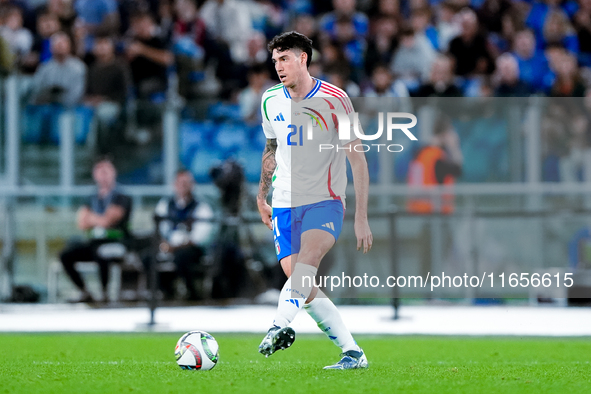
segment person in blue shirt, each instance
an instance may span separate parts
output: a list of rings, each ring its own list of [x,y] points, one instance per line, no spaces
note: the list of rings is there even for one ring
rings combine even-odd
[[[340,17],[345,16],[351,18],[356,38],[365,38],[368,33],[369,27],[369,21],[367,17],[364,13],[356,11],[356,0],[333,0],[334,11],[323,16],[320,21],[320,28],[321,32],[326,34],[332,39],[336,38],[337,32],[337,22]]]
[[[84,36],[85,53],[92,50],[94,39],[97,35],[116,35],[119,29],[120,19],[117,2],[114,0],[77,0],[74,5],[75,10],[78,16],[75,29],[79,35]]]
[[[554,73],[550,70],[548,60],[544,52],[536,50],[536,40],[532,30],[526,29],[516,33],[513,43],[513,54],[517,60],[520,72],[519,79],[529,85],[534,92],[548,93],[552,85],[554,78]]]
[[[546,0],[544,1],[534,1],[525,21],[527,26],[532,29],[538,39],[542,37],[545,23],[550,12],[554,10],[562,10],[571,19],[577,11],[579,7],[576,1],[570,0],[562,1],[564,0]]]
[[[557,10],[551,10],[548,14],[543,27],[543,35],[539,41],[538,39],[538,49],[546,49],[551,44],[559,44],[575,55],[579,53],[579,45],[578,38],[574,29],[564,12]]]

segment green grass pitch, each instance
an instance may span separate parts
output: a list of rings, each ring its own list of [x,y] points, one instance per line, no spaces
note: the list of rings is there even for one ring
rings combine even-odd
[[[268,358],[257,353],[257,347],[263,334],[213,334],[220,344],[220,361],[212,371],[182,371],[174,361],[174,346],[182,333],[159,334],[0,334],[0,393],[229,393],[233,392],[260,393],[414,392],[441,393],[591,393],[591,339],[540,338],[438,337],[404,336],[356,336],[368,356],[371,367],[367,370],[345,371],[325,371],[321,368],[338,360],[339,350],[323,336],[300,335],[292,348],[279,352]]]

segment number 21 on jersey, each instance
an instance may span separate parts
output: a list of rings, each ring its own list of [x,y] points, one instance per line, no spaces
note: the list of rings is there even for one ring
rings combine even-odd
[[[287,139],[287,144],[291,146],[299,146],[303,145],[303,126],[299,126],[299,134],[298,132],[298,128],[295,124],[291,124],[286,127],[293,130],[289,132]],[[299,140],[299,145],[298,142],[298,138]]]

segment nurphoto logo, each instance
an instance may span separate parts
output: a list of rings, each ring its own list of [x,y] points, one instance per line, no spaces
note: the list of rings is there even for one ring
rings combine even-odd
[[[334,111],[324,111],[322,115],[328,117],[334,115],[338,121],[338,131],[339,139],[344,140],[351,140],[351,129],[356,137],[363,141],[374,141],[379,139],[384,132],[384,119],[386,119],[386,137],[388,141],[392,141],[394,130],[400,130],[412,141],[418,141],[416,137],[409,129],[413,128],[417,123],[417,117],[411,113],[397,112],[378,112],[378,130],[373,134],[366,134],[360,129],[359,114],[353,111],[353,128],[351,128],[351,123],[349,115],[342,111]],[[393,153],[403,151],[403,146],[399,144],[380,144],[374,143],[370,144],[362,143],[353,146],[349,145],[345,147],[332,144],[319,144],[319,151],[336,149],[337,150],[354,150],[358,152],[366,152],[372,149],[376,149],[379,152],[381,148]],[[308,122],[307,133],[307,140],[313,140],[313,131],[312,122]],[[403,123],[395,123],[394,120],[407,119],[411,122]]]

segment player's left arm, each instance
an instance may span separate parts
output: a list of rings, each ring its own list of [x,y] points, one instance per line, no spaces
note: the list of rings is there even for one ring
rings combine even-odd
[[[357,240],[357,250],[363,248],[363,252],[366,253],[371,249],[373,242],[373,236],[368,221],[367,210],[368,204],[369,182],[369,176],[367,163],[363,152],[358,152],[354,149],[349,150],[345,149],[347,157],[351,166],[354,181],[354,185],[356,200],[356,204],[354,229]],[[346,145],[354,146],[360,143],[359,138]]]

